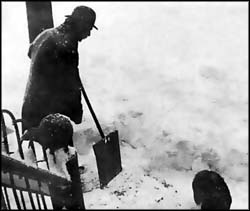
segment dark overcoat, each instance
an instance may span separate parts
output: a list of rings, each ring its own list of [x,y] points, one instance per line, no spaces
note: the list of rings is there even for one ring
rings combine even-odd
[[[24,98],[22,109],[23,131],[28,128],[38,126],[42,118],[51,113],[60,113],[67,116],[77,124],[82,122],[82,110],[80,86],[80,80],[78,66],[78,62],[79,58],[78,53],[78,42],[70,40],[62,27],[47,29],[37,36],[35,40],[31,43],[28,54],[31,60],[30,72]]]

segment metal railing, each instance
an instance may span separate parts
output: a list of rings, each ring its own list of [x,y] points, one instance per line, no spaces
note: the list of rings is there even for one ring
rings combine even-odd
[[[67,209],[85,209],[79,171],[78,170],[78,165],[77,154],[73,155],[66,164],[71,180],[69,180],[59,175],[55,174],[50,171],[48,159],[46,155],[46,151],[43,149],[44,160],[36,160],[36,166],[32,166],[26,163],[23,149],[21,143],[19,129],[17,124],[22,121],[20,119],[16,119],[10,111],[3,109],[1,113],[1,122],[2,142],[5,152],[2,151],[1,160],[2,167],[1,172],[2,195],[1,196],[1,209],[46,209],[61,209],[64,207]],[[5,120],[6,114],[10,117],[16,136],[16,138],[20,159],[17,159],[11,155],[15,152],[10,151],[6,124]],[[46,162],[47,166],[47,169],[38,168],[38,162]],[[33,144],[33,152],[36,159],[35,146]]]

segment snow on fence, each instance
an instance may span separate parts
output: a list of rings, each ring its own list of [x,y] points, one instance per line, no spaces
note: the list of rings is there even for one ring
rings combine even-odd
[[[58,174],[56,171],[52,172],[53,166],[50,159],[48,159],[47,152],[42,148],[43,159],[36,159],[40,154],[36,152],[37,148],[33,142],[32,149],[35,165],[28,161],[24,150],[21,144],[19,131],[20,131],[18,123],[21,122],[21,119],[16,119],[12,113],[6,109],[2,109],[1,116],[1,130],[2,152],[1,157],[2,169],[1,171],[2,181],[1,209],[56,209],[65,208],[69,209],[73,208],[80,209],[85,209],[81,186],[80,175],[78,169],[77,153],[72,153],[72,156],[67,160],[66,165],[69,177]],[[8,116],[15,130],[12,130],[6,126],[6,117]],[[16,136],[14,139],[16,141],[13,145],[13,139],[9,141],[9,131],[14,131]],[[17,153],[11,150],[11,145],[17,147]],[[46,165],[39,165],[41,163],[46,163]]]

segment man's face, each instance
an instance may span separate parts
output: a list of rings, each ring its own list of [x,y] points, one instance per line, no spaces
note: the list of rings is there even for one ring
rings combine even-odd
[[[79,23],[77,29],[77,35],[78,41],[82,41],[82,40],[87,38],[87,37],[91,35],[91,31],[93,27],[88,24],[84,23]]]

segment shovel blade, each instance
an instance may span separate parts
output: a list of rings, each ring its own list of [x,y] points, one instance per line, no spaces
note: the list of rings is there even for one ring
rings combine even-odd
[[[92,146],[95,154],[97,165],[100,184],[101,189],[102,188],[108,184],[114,177],[122,171],[121,160],[120,152],[119,139],[118,132],[117,130],[108,134],[107,139],[108,140],[105,144],[104,138]]]

